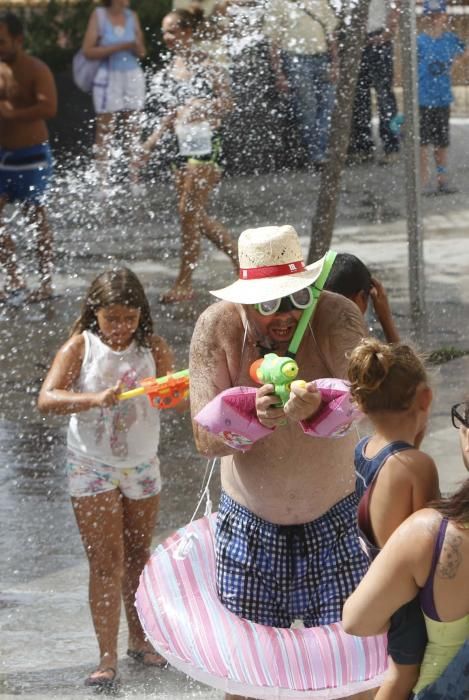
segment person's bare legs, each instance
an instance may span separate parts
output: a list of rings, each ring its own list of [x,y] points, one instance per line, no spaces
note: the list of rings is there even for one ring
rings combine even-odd
[[[448,186],[448,147],[435,147],[434,152],[434,157],[436,166],[437,176],[437,186],[439,190]]]
[[[179,169],[175,172],[175,182],[178,195],[178,208],[181,227],[181,240],[180,267],[178,277],[169,291],[162,296],[161,301],[166,303],[191,299],[193,293],[192,284],[192,274],[199,256],[201,231],[198,226],[193,192],[194,182],[193,174],[187,166]]]
[[[200,205],[198,212],[198,219],[202,234],[231,259],[236,271],[238,271],[237,241],[233,240],[227,230],[217,219],[208,216],[207,209],[210,194],[221,179],[221,173],[219,169],[214,166],[198,166],[204,170],[197,182],[198,192],[198,201]]]
[[[421,185],[423,190],[430,188],[431,178],[431,174],[429,164],[429,152],[430,146],[426,145],[422,145],[420,148],[420,169]]]
[[[191,298],[193,293],[192,284],[192,275],[199,257],[201,236],[204,235],[231,258],[235,266],[237,266],[236,242],[232,241],[228,233],[220,223],[208,216],[206,209],[209,197],[220,178],[220,172],[211,164],[200,164],[187,166],[176,173],[176,185],[179,197],[179,213],[181,224],[182,239],[180,265],[179,274],[172,288],[162,298],[163,302],[183,301]]]
[[[6,275],[5,290],[7,294],[25,287],[25,284],[18,270],[16,252],[16,246],[3,221],[3,212],[5,207],[8,202],[8,197],[5,195],[0,195],[0,262],[5,268]],[[4,300],[7,296],[1,293],[0,300]]]
[[[145,665],[165,666],[166,662],[164,658],[155,652],[150,644],[146,639],[135,606],[135,596],[138,586],[141,573],[149,557],[152,537],[156,524],[160,498],[159,494],[152,497],[136,500],[123,497],[124,556],[124,570],[122,584],[122,591],[129,631],[128,644],[128,650],[144,653],[143,661]]]
[[[116,115],[112,113],[97,114],[96,121],[96,127],[94,151],[95,158],[99,180],[98,186],[102,187],[106,187],[108,183],[109,167],[110,147],[115,127]]]
[[[140,119],[141,113],[134,111],[122,113],[124,137],[123,142],[127,149],[127,153],[130,183],[135,187],[140,185],[140,179],[141,159],[143,155],[143,148],[140,140],[141,130]]]
[[[397,664],[390,658],[387,672],[384,680],[380,688],[375,696],[376,700],[408,700],[409,696],[419,677],[420,665],[416,664],[409,665]]]
[[[90,496],[72,497],[72,503],[81,537],[89,562],[89,601],[92,618],[99,646],[100,660],[96,670],[90,677],[113,680],[114,676],[111,669],[117,670],[117,645],[120,614],[124,555],[123,532],[123,514],[122,497],[119,490],[114,490]]]
[[[24,208],[26,216],[31,223],[34,229],[36,240],[36,246],[40,279],[40,284],[39,289],[32,293],[27,299],[32,302],[45,300],[51,297],[53,292],[52,281],[53,259],[53,238],[44,206],[37,204],[25,204]]]

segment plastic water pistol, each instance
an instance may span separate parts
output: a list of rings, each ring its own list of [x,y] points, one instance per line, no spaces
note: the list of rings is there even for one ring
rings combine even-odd
[[[160,409],[164,409],[173,408],[187,397],[189,392],[189,370],[185,369],[159,378],[151,377],[140,380],[140,386],[119,394],[117,398],[121,400],[129,399],[146,394],[152,407]]]
[[[274,384],[274,392],[282,402],[276,405],[280,406],[284,405],[288,400],[290,395],[291,385],[296,378],[299,370],[298,366],[295,360],[289,357],[281,357],[274,353],[268,353],[264,357],[251,364],[250,371],[250,376],[253,381],[259,384]],[[306,386],[306,382],[298,379],[296,383]]]

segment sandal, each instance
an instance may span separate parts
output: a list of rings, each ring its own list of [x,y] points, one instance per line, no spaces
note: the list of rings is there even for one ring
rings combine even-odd
[[[166,668],[168,665],[168,661],[162,656],[153,650],[137,650],[127,649],[127,655],[131,658],[144,666],[149,667],[154,667],[162,669]],[[146,658],[149,656],[156,656],[158,659],[158,661],[154,662]]]
[[[103,669],[99,669],[91,673],[88,677],[84,682],[85,686],[93,687],[98,688],[102,690],[111,690],[115,688],[118,682],[116,669],[112,667],[108,667]],[[112,673],[112,677],[105,677],[97,674],[105,674],[107,673]]]

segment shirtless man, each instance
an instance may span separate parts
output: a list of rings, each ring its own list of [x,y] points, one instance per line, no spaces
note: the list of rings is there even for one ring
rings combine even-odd
[[[47,127],[45,121],[57,113],[57,97],[53,74],[43,62],[25,52],[23,46],[23,29],[20,21],[12,12],[0,13],[0,61],[4,62],[0,82],[0,217],[8,202],[22,201],[25,214],[35,229],[37,250],[39,261],[40,287],[28,297],[28,301],[38,301],[49,298],[52,293],[52,236],[47,220],[43,202],[45,191],[52,169]],[[5,297],[23,291],[26,285],[18,272],[15,243],[2,222],[0,228],[0,261],[6,269]],[[8,68],[12,73],[7,76]]]
[[[265,385],[257,390],[256,410],[259,423],[273,431],[245,452],[237,451],[193,421],[197,449],[206,456],[221,456],[222,493],[217,524],[217,582],[220,599],[233,613],[261,624],[288,628],[297,617],[307,626],[324,625],[341,619],[341,611],[349,590],[353,591],[368,567],[357,539],[353,455],[356,438],[352,433],[340,439],[315,438],[307,434],[308,423],[322,402],[313,382],[304,388],[295,386],[286,405],[278,408],[272,385]],[[250,364],[268,351],[285,355],[302,312],[294,305],[301,302],[299,291],[311,286],[321,273],[322,261],[304,268],[299,238],[292,226],[272,227],[244,231],[239,238],[240,279],[231,286],[211,293],[223,300],[206,309],[196,323],[190,350],[191,408],[193,417],[221,391],[234,386],[253,384],[249,377]],[[358,307],[342,296],[325,292],[320,297],[310,326],[305,333],[295,357],[300,369],[299,378],[309,381],[323,377],[346,378],[347,355],[366,333]],[[273,304],[260,304],[279,297],[279,309],[266,315]],[[368,698],[367,693],[355,697]]]

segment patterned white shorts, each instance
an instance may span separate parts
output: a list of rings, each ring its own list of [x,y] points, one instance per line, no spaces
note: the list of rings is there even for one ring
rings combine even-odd
[[[110,465],[106,465],[93,459],[68,450],[66,466],[69,484],[69,492],[71,496],[78,497],[94,495],[117,489],[126,497],[134,500],[145,499],[160,493],[162,484],[161,479],[159,461],[157,456],[132,468],[121,468]]]
[[[112,113],[122,111],[139,111],[143,109],[145,101],[145,80],[143,72],[141,68],[125,71],[110,70],[104,65],[99,68],[93,83],[92,93],[95,112],[98,114],[103,113]]]

